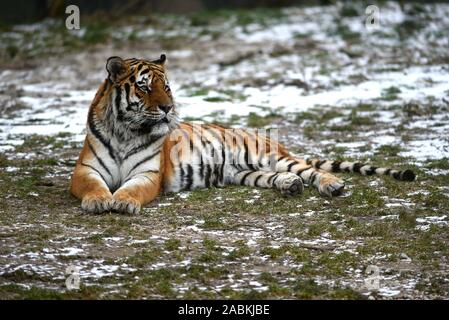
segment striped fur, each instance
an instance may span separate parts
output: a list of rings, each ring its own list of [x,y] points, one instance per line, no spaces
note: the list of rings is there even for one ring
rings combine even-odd
[[[358,173],[364,175],[387,175],[392,177],[397,180],[404,181],[415,181],[415,174],[409,169],[401,171],[388,168],[377,167],[357,162],[339,161],[335,161],[315,159],[308,159],[307,163],[317,169],[321,169],[330,172],[349,172]]]
[[[344,188],[344,182],[329,172],[354,172],[366,175],[389,175],[396,179],[410,181],[416,177],[411,170],[401,171],[355,163],[323,160],[304,160],[291,155],[283,146],[267,136],[256,131],[240,129],[229,130],[217,125],[196,125],[189,123],[179,123],[165,71],[165,54],[157,60],[109,58],[106,67],[109,76],[100,87],[89,110],[86,139],[72,177],[71,192],[82,201],[83,210],[90,212],[114,211],[132,213],[138,213],[142,206],[150,202],[162,192],[175,192],[200,188],[218,187],[233,184],[279,189],[282,195],[293,196],[302,192],[305,185],[314,186],[323,196],[338,196]]]

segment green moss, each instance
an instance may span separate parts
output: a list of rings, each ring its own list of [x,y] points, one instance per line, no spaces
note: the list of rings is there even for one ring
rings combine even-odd
[[[140,282],[145,289],[153,294],[161,295],[168,298],[174,298],[176,295],[173,289],[173,285],[180,279],[181,274],[178,269],[162,268],[161,269],[151,270],[145,273],[145,275]],[[139,291],[139,287],[134,287],[133,290],[135,291]]]
[[[383,145],[378,148],[377,147],[376,153],[380,155],[390,156],[392,157],[397,156],[399,152],[403,151],[402,147],[401,147],[398,145]]]
[[[247,125],[250,127],[254,127],[258,128],[266,126],[273,122],[276,119],[280,119],[283,117],[278,114],[273,112],[265,116],[260,116],[254,112],[250,112],[247,118]]]
[[[335,118],[343,116],[342,115],[342,114],[339,110],[331,109],[332,110],[327,110],[322,113],[321,112],[318,116],[321,121],[326,121],[326,122],[330,120]]]
[[[333,226],[329,226],[329,224],[327,223],[315,223],[310,225],[307,232],[308,236],[313,237],[314,237],[318,236],[327,231],[331,228],[335,230],[335,227]]]
[[[426,167],[430,169],[438,169],[449,170],[449,158],[445,157],[444,158],[436,160],[428,161]],[[1,164],[1,160],[0,162]]]
[[[351,29],[347,26],[343,24],[339,23],[337,23],[336,33],[340,35],[343,40],[350,42],[358,42],[360,39],[360,33],[351,31]]]
[[[209,93],[209,89],[204,88],[200,88],[198,89],[190,90],[189,92],[189,96],[193,97],[198,96],[205,96]]]
[[[372,111],[376,110],[377,106],[375,105],[374,104],[361,102],[362,103],[357,104],[354,108],[355,110],[360,111]]]
[[[217,240],[210,238],[206,237],[204,238],[203,239],[203,246],[208,250],[217,250],[219,248],[219,244]]]
[[[102,244],[104,243],[103,238],[105,237],[101,234],[95,234],[90,236],[86,239],[89,241],[96,244]]]
[[[147,266],[150,264],[155,262],[161,256],[162,252],[159,248],[155,247],[151,248],[146,248],[129,257],[125,259],[127,264],[133,265],[139,268],[142,268]]]
[[[403,105],[399,106],[398,107],[402,109],[402,110],[408,117],[421,116],[434,113],[436,112],[436,108],[427,108],[423,105],[412,102],[408,102]]]
[[[10,163],[6,155],[2,154],[0,154],[0,167],[7,167],[11,164]]]
[[[309,280],[301,280],[297,281],[293,288],[296,298],[301,299],[311,299],[325,295],[327,292],[327,288],[323,286],[318,284],[312,279],[307,279]]]
[[[351,267],[355,267],[357,263],[356,257],[350,252],[345,251],[338,254],[333,253],[329,252],[325,252],[318,257],[317,263],[317,267],[321,268],[321,272],[335,277],[336,275],[343,276],[346,270]]]
[[[423,28],[425,25],[425,21],[424,23],[423,19],[419,19],[415,17],[406,17],[402,22],[398,24],[395,28],[400,40],[405,40],[416,32]]]
[[[339,132],[355,131],[355,127],[351,124],[345,124],[341,125],[333,125],[329,127],[329,130]]]
[[[178,249],[181,244],[181,241],[178,239],[173,238],[166,241],[164,245],[166,250],[171,251],[179,250]]]
[[[233,20],[237,25],[245,27],[250,24],[257,23],[266,26],[280,19],[285,16],[280,9],[254,8],[250,10],[248,9],[218,10],[200,11],[189,15],[190,21],[190,25],[194,27],[206,27],[215,26],[226,21]]]
[[[332,154],[332,159],[337,160],[341,160],[345,159],[344,155],[348,150],[348,148],[346,147],[332,145],[325,148],[324,151],[325,154]]]
[[[300,124],[304,122],[306,120],[314,120],[316,119],[316,115],[314,113],[310,112],[299,112],[301,113],[297,113],[295,116],[294,122]]]
[[[446,295],[448,291],[447,284],[447,280],[442,276],[432,276],[432,277],[425,279],[420,279],[416,285],[415,288],[420,291],[430,294]]]
[[[350,125],[359,126],[364,126],[376,124],[372,117],[364,116],[359,116],[356,110],[352,110],[348,118],[348,121],[352,124]]]
[[[0,287],[0,298],[5,299],[13,299],[36,300],[51,300],[74,299],[99,299],[99,294],[103,291],[96,286],[88,286],[88,287],[81,285],[79,290],[67,291],[63,291],[51,289],[40,288],[35,286],[31,286],[31,288],[27,289],[21,286],[15,285],[4,285]]]
[[[398,94],[402,91],[398,88],[394,86],[391,86],[391,87],[384,89],[381,94],[381,98],[386,101],[390,101],[397,100],[398,98]]]
[[[7,281],[12,281],[10,282],[18,283],[28,281],[49,281],[52,279],[47,277],[42,276],[30,271],[25,272],[25,271],[21,269],[17,269],[17,270],[11,272],[7,272],[3,273],[0,277],[1,278]]]
[[[339,12],[340,16],[345,17],[356,17],[361,15],[358,9],[359,9],[359,7],[349,2],[343,2],[343,4],[340,9]]]
[[[6,47],[6,51],[9,57],[9,58],[13,58],[17,56],[17,55],[20,51],[18,47],[14,45],[9,45]]]
[[[334,290],[330,293],[330,297],[331,299],[344,300],[367,300],[366,296],[365,296],[351,288],[334,288]]]
[[[286,246],[282,246],[278,248],[270,247],[265,247],[260,250],[260,254],[263,255],[268,255],[270,259],[277,259],[281,257],[288,251],[288,247]]]
[[[429,195],[427,195],[424,201],[424,205],[431,208],[446,208],[446,207],[449,203],[449,197],[444,195],[441,191],[434,190],[432,191],[431,191]]]
[[[219,102],[230,101],[230,99],[223,97],[215,96],[213,97],[207,97],[203,98],[204,101],[211,102]]]
[[[40,150],[45,149],[55,150],[63,148],[68,143],[63,139],[68,137],[64,135],[56,136],[48,136],[33,134],[34,135],[27,136],[22,144],[16,147],[17,152],[42,151]]]
[[[229,227],[225,222],[218,217],[212,216],[208,216],[207,218],[206,216],[205,222],[202,226],[203,229],[208,230],[224,229],[228,229]]]
[[[248,256],[252,253],[252,251],[248,246],[243,244],[239,244],[238,248],[236,248],[231,251],[227,257],[228,259],[232,261]]]
[[[203,252],[198,258],[198,262],[203,263],[213,263],[219,261],[220,261],[221,255],[215,252]]]
[[[81,38],[85,43],[90,45],[105,42],[108,38],[108,25],[103,23],[94,23],[96,24],[89,25],[85,28],[85,32]]]
[[[358,186],[353,192],[350,197],[346,198],[350,203],[347,205],[353,205],[357,206],[364,205],[375,208],[383,207],[385,204],[384,200],[380,196],[378,191],[373,189],[369,187]]]

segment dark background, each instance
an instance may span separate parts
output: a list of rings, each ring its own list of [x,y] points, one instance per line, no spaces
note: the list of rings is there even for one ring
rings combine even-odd
[[[66,7],[71,4],[79,6],[81,13],[86,14],[97,12],[117,12],[130,14],[135,13],[148,13],[152,12],[171,13],[184,13],[207,10],[229,9],[263,7],[282,7],[294,5],[326,5],[335,3],[335,0],[186,0],[132,0],[128,1],[116,0],[103,1],[99,0],[16,0],[14,1],[2,1],[0,13],[0,21],[2,24],[21,23],[37,21],[46,17],[53,17],[63,15]],[[448,2],[446,1],[434,1],[422,0],[417,2],[425,3],[432,2]],[[371,1],[370,4],[383,1]],[[406,2],[402,0],[401,3]]]

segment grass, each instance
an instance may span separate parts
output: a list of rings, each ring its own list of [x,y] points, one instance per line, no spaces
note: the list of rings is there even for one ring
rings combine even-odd
[[[96,297],[107,292],[99,283],[125,283],[126,291],[107,297],[134,297],[151,296],[178,297],[177,286],[190,281],[200,286],[210,286],[231,274],[239,275],[234,267],[211,269],[212,265],[241,261],[257,256],[268,256],[273,263],[289,259],[306,264],[299,270],[292,268],[288,273],[306,275],[310,280],[301,280],[295,283],[284,283],[264,275],[263,282],[269,289],[264,292],[251,291],[237,292],[229,288],[221,289],[219,296],[238,298],[253,296],[268,297],[291,297],[309,299],[320,297],[351,299],[363,297],[351,288],[316,284],[312,279],[318,275],[329,277],[345,277],[345,269],[359,266],[365,258],[376,252],[398,252],[382,246],[381,239],[397,243],[411,256],[416,257],[428,264],[436,259],[431,257],[431,252],[436,249],[447,250],[428,238],[418,236],[415,250],[409,241],[410,233],[420,235],[413,229],[417,222],[404,213],[400,213],[400,227],[396,224],[388,226],[387,221],[380,220],[367,224],[358,217],[378,217],[380,208],[385,208],[385,202],[381,196],[391,194],[388,189],[383,191],[363,186],[363,177],[357,179],[357,187],[348,198],[334,199],[331,205],[333,215],[324,213],[314,218],[288,219],[288,213],[295,212],[300,204],[302,212],[326,207],[326,199],[320,198],[314,201],[304,201],[315,193],[307,188],[304,196],[292,199],[281,199],[274,191],[261,190],[262,197],[257,205],[248,206],[245,201],[252,193],[251,189],[236,187],[194,191],[186,201],[172,201],[172,206],[160,208],[159,215],[174,218],[182,227],[186,212],[198,212],[205,222],[198,227],[205,232],[222,230],[226,233],[246,226],[245,219],[255,219],[254,227],[263,227],[260,220],[275,217],[289,226],[284,231],[301,238],[315,239],[326,233],[331,234],[334,239],[352,239],[362,237],[366,240],[359,257],[346,251],[336,256],[332,251],[316,251],[289,244],[279,246],[263,245],[257,250],[247,245],[247,241],[215,237],[214,233],[202,237],[198,243],[183,240],[173,233],[168,239],[160,243],[152,241],[135,246],[134,253],[127,253],[118,260],[114,259],[109,263],[124,263],[138,270],[118,278],[103,278],[94,289],[85,287],[78,292],[64,292],[36,287],[28,290],[10,285],[0,287],[3,297],[14,297],[52,299],[84,297]],[[98,222],[107,227],[101,235],[90,235],[85,240],[96,246],[105,246],[104,237],[116,237],[126,234],[138,238],[148,238],[137,226],[147,226],[153,229],[153,223],[144,222],[154,218],[147,215],[136,218],[126,218],[114,215],[94,218],[63,215],[64,225],[69,226],[73,223],[96,230]],[[54,282],[51,280],[19,271],[1,276],[6,280],[17,282]],[[183,261],[187,256],[195,263],[187,267],[165,267],[149,272],[143,270],[160,261]],[[54,232],[45,232],[41,236],[32,238],[26,233],[17,234],[29,243],[37,244],[55,237]],[[423,201],[423,206],[434,207],[444,196],[437,192],[426,198],[414,198],[414,201]],[[35,180],[25,179],[14,188],[28,191],[35,186]],[[191,289],[183,296],[198,298],[207,296],[211,293]],[[221,210],[216,211],[217,204],[213,201],[217,196],[233,198],[219,205]],[[235,211],[240,212],[240,221],[236,222],[231,219]],[[436,228],[433,238],[444,231]],[[410,188],[404,188],[402,197],[410,192]],[[50,225],[57,222],[60,218],[56,215]],[[347,224],[348,228],[340,229],[340,223]],[[77,210],[78,202],[73,202],[73,210]],[[339,218],[337,225],[328,222]],[[229,251],[224,251],[224,246],[232,247]],[[82,255],[75,259],[90,259]],[[417,217],[427,213],[423,212],[413,215]],[[34,220],[40,215],[31,214]],[[260,214],[261,206],[266,213]],[[65,193],[61,193],[63,198],[67,197]],[[361,205],[364,210],[357,210]]]
[[[386,101],[390,101],[397,100],[398,98],[398,94],[402,91],[398,88],[394,86],[391,86],[391,87],[384,89],[381,94],[382,99]]]
[[[206,97],[202,100],[209,102],[220,102],[229,101],[228,99],[223,97],[214,96],[212,97]]]
[[[219,90],[209,88],[201,87],[196,88],[186,88],[188,96],[193,97],[200,96],[204,96],[202,100],[209,102],[215,102],[217,103],[227,101],[243,101],[247,98],[240,91],[227,89],[217,89]]]
[[[360,12],[359,10],[360,8],[351,3],[344,2],[339,11],[340,16],[345,17],[355,17],[360,16]]]
[[[224,10],[202,11],[194,13],[190,15],[190,25],[196,27],[205,27],[217,24],[226,20],[235,19],[236,26],[237,25],[245,27],[245,26],[256,23],[266,26],[274,21],[277,21],[285,17],[281,10],[275,9],[255,8],[250,10],[246,9],[228,10]]]
[[[352,31],[348,26],[337,21],[336,27],[334,31],[337,34],[344,40],[349,43],[355,43],[359,42],[361,38],[360,33]]]
[[[356,110],[352,110],[348,118],[349,123],[354,126],[364,126],[376,124],[372,117],[362,116],[358,115],[357,111]]]
[[[166,50],[174,50],[182,48],[184,42],[191,41],[191,37],[183,35],[167,36],[167,31],[181,24],[185,24],[185,20],[190,22],[190,26],[201,29],[198,34],[205,35],[210,35],[215,39],[219,38],[223,33],[220,25],[226,21],[231,21],[244,28],[249,25],[255,23],[266,26],[282,19],[284,15],[280,9],[253,9],[203,11],[190,14],[183,20],[176,15],[147,12],[140,12],[148,17],[142,25],[142,20],[135,17],[118,17],[112,13],[108,13],[84,15],[81,24],[81,30],[67,30],[63,19],[48,21],[42,25],[38,34],[31,31],[15,31],[15,37],[5,32],[1,38],[3,44],[0,49],[0,63],[9,65],[13,62],[7,60],[22,61],[39,57],[65,54],[69,52],[85,50],[104,44],[112,44],[118,48],[124,45],[134,45],[147,40],[144,35],[140,35],[139,31],[146,28],[154,28],[157,32],[152,37],[152,41],[156,41]],[[121,37],[114,33],[124,26],[132,26],[132,31]],[[11,31],[11,26],[7,26],[6,30]]]
[[[409,165],[410,159],[401,157],[402,145],[372,145],[368,142],[355,152],[370,152],[369,156],[355,157],[354,149],[333,144],[323,147],[316,139],[332,139],[339,142],[363,140],[367,138],[355,134],[375,125],[381,131],[387,124],[374,122],[371,117],[378,109],[374,104],[364,104],[335,109],[323,106],[302,113],[284,115],[272,114],[263,117],[254,113],[243,119],[252,127],[268,126],[277,122],[289,130],[301,130],[312,139],[310,143],[332,158],[356,161],[368,161],[376,165],[397,168],[411,168],[419,174],[419,181],[410,183],[399,182],[387,177],[363,177],[355,175],[340,174],[347,182],[346,197],[329,199],[318,196],[317,191],[307,187],[302,195],[292,198],[282,198],[278,191],[259,189],[256,194],[252,188],[238,186],[192,191],[185,200],[173,195],[161,196],[138,217],[112,214],[100,215],[81,215],[79,202],[66,192],[73,163],[64,156],[70,135],[48,136],[30,136],[12,152],[0,156],[0,168],[15,167],[16,171],[0,171],[0,196],[2,200],[0,221],[4,229],[12,228],[1,251],[2,255],[36,253],[35,266],[46,266],[49,262],[42,257],[44,248],[51,251],[63,266],[83,262],[87,271],[102,265],[120,266],[112,275],[96,278],[82,278],[82,288],[77,291],[66,291],[62,278],[56,280],[55,275],[29,271],[25,267],[1,275],[0,298],[68,299],[87,298],[239,298],[364,299],[366,291],[356,280],[354,270],[363,270],[373,262],[384,270],[399,262],[403,252],[420,267],[405,276],[398,268],[391,271],[394,275],[400,274],[404,282],[418,278],[417,290],[431,297],[444,297],[446,288],[435,274],[446,267],[440,257],[449,254],[446,244],[448,240],[444,225],[430,224],[427,232],[420,229],[425,223],[417,222],[420,218],[437,215],[449,206],[449,198],[442,188],[449,183],[445,175],[430,176],[427,170],[446,170],[449,166],[446,158],[427,161],[422,168]],[[68,247],[83,247],[83,251],[71,256],[62,255],[60,250]],[[13,153],[34,153],[38,150],[43,152],[31,158],[13,159]],[[387,206],[400,198],[414,206]],[[231,287],[230,279],[241,280],[241,292]],[[256,279],[266,289],[260,290],[248,283]],[[414,133],[404,126],[398,132],[413,137]],[[269,268],[261,268],[258,262],[262,257]],[[79,148],[68,154],[77,155]],[[39,226],[30,229],[21,225]],[[65,270],[61,269],[57,273],[62,276]],[[209,93],[204,91],[195,93],[201,95]],[[16,244],[21,244],[19,253]]]
[[[444,158],[437,160],[432,160],[428,162],[427,167],[427,168],[432,169],[438,169],[449,170],[449,159],[445,157],[446,158]]]
[[[274,120],[278,119],[282,119],[282,117],[279,113],[271,112],[267,115],[263,116],[261,116],[256,113],[252,112],[251,111],[247,117],[247,123],[248,127],[252,127],[259,128],[267,126],[267,125],[272,123]]]
[[[377,147],[376,153],[380,155],[391,156],[397,156],[399,152],[403,151],[403,149],[401,146],[395,145],[383,145],[378,148]]]

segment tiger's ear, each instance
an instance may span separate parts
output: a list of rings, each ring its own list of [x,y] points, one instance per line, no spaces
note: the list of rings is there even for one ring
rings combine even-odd
[[[106,65],[106,69],[108,72],[108,77],[112,82],[116,82],[120,77],[127,73],[128,68],[126,62],[121,58],[117,56],[113,56],[113,57],[108,58]]]
[[[165,54],[161,54],[159,59],[151,61],[154,63],[157,64],[164,66],[167,60],[167,59]]]

